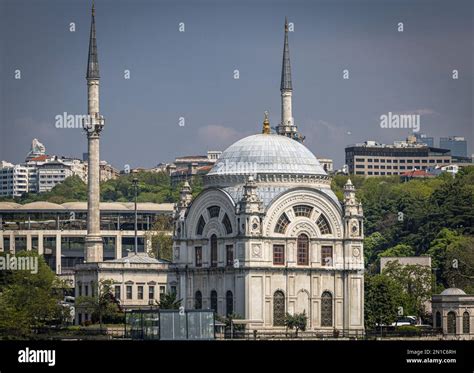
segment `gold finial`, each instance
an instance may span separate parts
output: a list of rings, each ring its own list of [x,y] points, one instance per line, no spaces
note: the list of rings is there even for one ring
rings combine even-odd
[[[268,115],[268,111],[265,111],[264,113],[265,117],[264,118],[263,125],[262,134],[270,134],[270,125]]]
[[[288,32],[289,31],[289,27],[287,17],[285,17],[285,32]]]
[[[93,0],[92,3],[92,16],[95,16],[95,1]]]

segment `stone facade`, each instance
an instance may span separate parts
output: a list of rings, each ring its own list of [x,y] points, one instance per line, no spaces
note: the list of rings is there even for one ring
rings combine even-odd
[[[260,174],[258,164],[254,175],[233,175],[213,171],[206,177],[204,190],[192,201],[189,185],[185,184],[175,214],[174,251],[174,264],[177,268],[179,297],[183,299],[186,308],[214,308],[220,316],[235,313],[244,318],[249,329],[282,329],[285,313],[305,313],[308,317],[308,330],[325,330],[342,329],[355,332],[363,331],[363,214],[361,205],[355,200],[355,189],[349,181],[344,190],[344,208],[340,204],[330,188],[330,178],[318,169],[311,176],[299,173],[297,160],[292,174]],[[280,138],[285,144],[304,146],[283,136],[271,135],[255,135]],[[222,160],[227,160],[225,151]],[[213,169],[220,169],[218,163]],[[263,138],[255,138],[259,143]]]

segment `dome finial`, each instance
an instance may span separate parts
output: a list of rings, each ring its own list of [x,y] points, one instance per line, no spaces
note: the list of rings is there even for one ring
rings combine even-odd
[[[262,134],[270,134],[270,125],[268,115],[269,114],[268,111],[265,111],[264,113],[265,117],[264,118],[263,125]]]

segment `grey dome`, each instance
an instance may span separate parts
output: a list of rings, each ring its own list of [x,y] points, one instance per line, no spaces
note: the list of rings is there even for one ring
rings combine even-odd
[[[445,289],[442,293],[441,291],[441,295],[466,295],[466,293],[462,290],[458,288],[447,288],[449,289]]]
[[[261,174],[274,174],[327,175],[317,159],[310,150],[300,143],[285,136],[273,134],[256,134],[244,138],[236,142],[224,151],[208,175],[238,175]]]

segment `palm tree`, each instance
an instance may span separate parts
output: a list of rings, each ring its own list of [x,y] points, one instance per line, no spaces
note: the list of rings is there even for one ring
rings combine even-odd
[[[162,294],[160,297],[160,301],[158,305],[159,308],[162,309],[166,310],[171,309],[179,309],[181,306],[182,299],[177,299],[177,294],[174,292],[167,292],[169,293]]]

